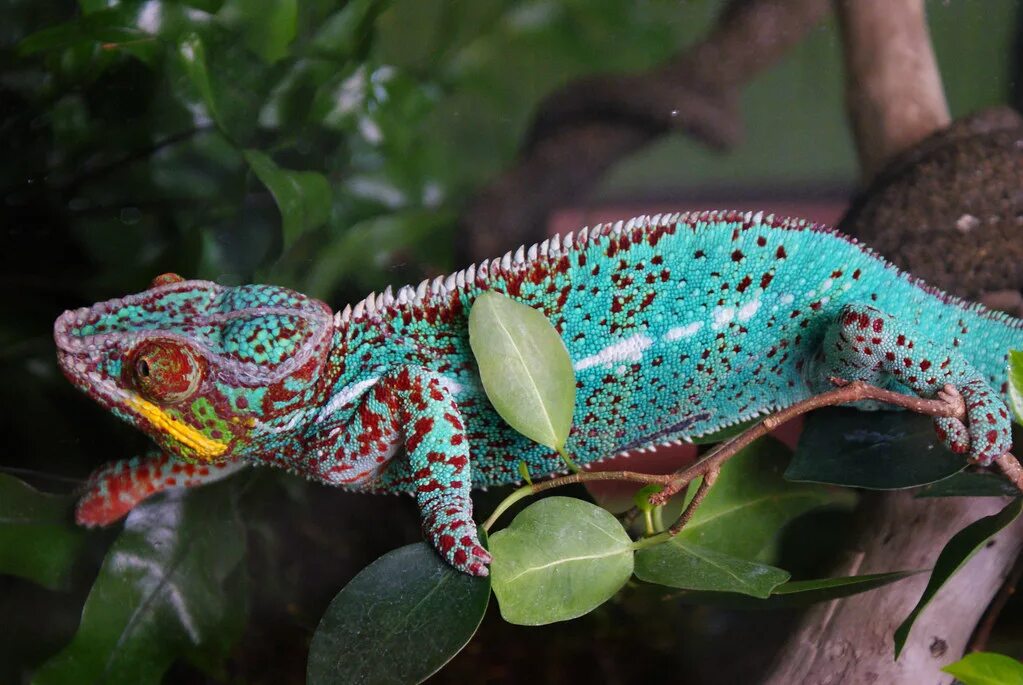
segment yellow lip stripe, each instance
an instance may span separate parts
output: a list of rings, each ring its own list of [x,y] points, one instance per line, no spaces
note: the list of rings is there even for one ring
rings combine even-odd
[[[175,419],[158,406],[139,397],[132,397],[127,400],[129,406],[143,416],[159,429],[190,449],[201,459],[209,461],[214,459],[224,453],[227,449],[227,445],[207,437],[194,428]]]

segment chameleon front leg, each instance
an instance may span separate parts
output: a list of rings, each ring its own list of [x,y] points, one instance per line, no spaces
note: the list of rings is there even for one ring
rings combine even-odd
[[[327,483],[358,489],[411,492],[415,495],[421,514],[424,533],[440,554],[460,571],[485,577],[491,557],[479,542],[472,516],[469,443],[460,412],[449,389],[440,375],[420,367],[402,366],[381,376],[356,407],[349,407],[352,416],[345,423],[321,430],[320,435],[308,443],[313,476]],[[403,442],[407,455],[407,460],[393,460],[398,448]]]
[[[890,381],[908,388],[922,397],[932,397],[941,393],[944,385],[950,384],[961,393],[967,408],[967,424],[956,419],[940,417],[935,419],[935,429],[940,439],[954,452],[967,453],[972,461],[986,466],[996,457],[1011,449],[1011,428],[1008,410],[998,394],[956,349],[928,340],[892,316],[868,305],[846,305],[827,333],[812,367],[810,382],[819,392],[830,388],[829,377],[837,377],[883,385]]]
[[[105,526],[113,523],[125,515],[141,501],[157,493],[171,488],[200,486],[222,479],[242,469],[247,464],[238,458],[214,464],[190,464],[162,453],[154,452],[142,457],[112,462],[101,467],[90,476],[85,486],[86,490],[76,506],[76,521],[83,526]]]

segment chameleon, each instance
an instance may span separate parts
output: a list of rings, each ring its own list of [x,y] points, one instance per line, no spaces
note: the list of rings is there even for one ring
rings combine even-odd
[[[560,334],[573,363],[578,393],[566,449],[583,468],[606,457],[692,439],[782,408],[832,387],[829,379],[861,380],[925,397],[937,396],[947,384],[959,391],[967,407],[966,420],[935,418],[936,435],[948,448],[983,466],[1011,448],[1006,352],[1023,346],[1023,322],[946,294],[903,272],[852,238],[806,220],[718,210],[647,216],[580,229],[431,280],[370,296],[336,313],[317,299],[274,285],[227,286],[163,273],[143,292],[65,312],[54,322],[59,366],[74,385],[155,440],[156,452],[103,466],[91,476],[75,510],[80,525],[110,525],[157,491],[208,484],[254,464],[278,467],[345,490],[413,494],[426,537],[440,555],[461,572],[486,576],[491,557],[480,543],[472,517],[470,490],[533,478],[565,471],[562,456],[523,437],[500,419],[484,392],[468,339],[467,316],[480,293],[496,291],[542,312]]]

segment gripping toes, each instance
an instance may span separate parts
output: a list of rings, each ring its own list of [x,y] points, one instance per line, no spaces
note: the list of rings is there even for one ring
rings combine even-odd
[[[480,544],[471,515],[471,504],[459,495],[431,504],[423,512],[423,531],[438,552],[451,564],[461,571],[478,576],[485,576],[489,574],[488,566],[491,561],[491,556]]]
[[[964,428],[968,438],[968,449],[957,449],[961,444],[961,435],[956,435],[957,445],[946,440],[946,444],[954,451],[968,453],[970,460],[985,466],[990,464],[995,458],[1011,450],[1011,425],[1007,409],[1004,403],[990,386],[982,380],[975,379],[966,383],[959,389],[966,404],[967,423]],[[953,433],[947,433],[951,439]]]
[[[946,401],[956,401],[956,390],[965,406],[966,422],[951,418],[937,418],[934,423],[937,436],[954,452],[968,454],[971,461],[984,465],[1011,449],[1010,423],[1007,407],[995,391],[958,351],[928,339],[916,329],[888,314],[868,305],[847,305],[826,335],[816,362],[814,384],[820,387],[828,376],[862,380],[875,384],[886,385],[891,381],[924,397],[937,397]]]

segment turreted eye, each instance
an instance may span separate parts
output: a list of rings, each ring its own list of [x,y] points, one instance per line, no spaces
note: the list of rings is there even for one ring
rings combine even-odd
[[[129,357],[129,371],[134,388],[146,399],[159,404],[174,404],[189,399],[198,391],[205,373],[205,365],[202,359],[186,345],[171,340],[149,340],[140,344]]]
[[[177,274],[168,272],[169,273],[164,273],[154,277],[150,284],[150,288],[154,288],[165,285],[181,282],[185,280],[183,277]]]

